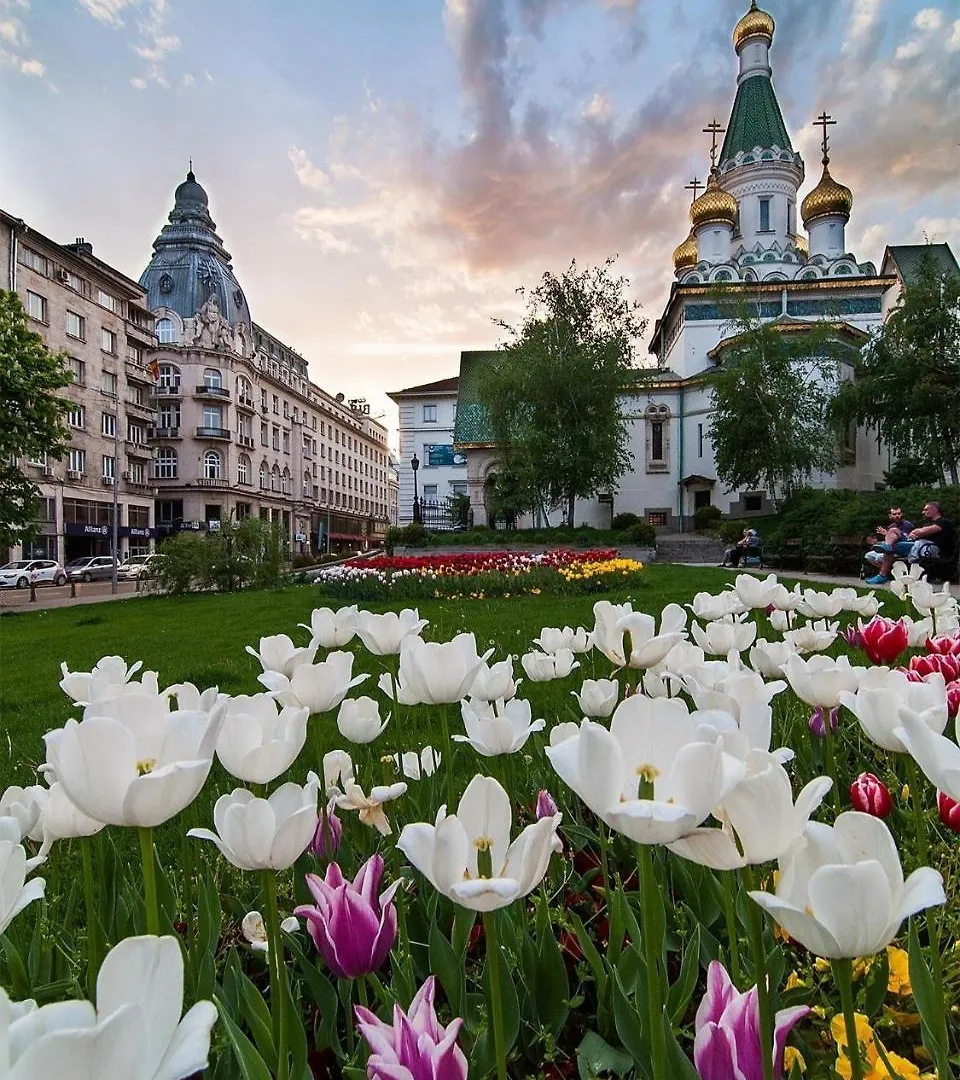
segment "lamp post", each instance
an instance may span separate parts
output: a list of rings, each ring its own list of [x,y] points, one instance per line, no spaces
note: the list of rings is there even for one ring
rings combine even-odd
[[[417,474],[420,463],[415,453],[411,460],[411,468],[413,473],[414,485],[413,516],[412,521],[417,524],[421,523],[421,508],[418,493],[418,487]]]
[[[118,590],[118,582],[119,506],[119,493],[118,489],[120,474],[119,432],[121,419],[120,412],[119,383],[112,391],[105,388],[100,389],[101,395],[113,401],[115,408],[113,440],[114,444],[113,469],[112,545],[113,562],[111,580],[111,593],[116,594]]]

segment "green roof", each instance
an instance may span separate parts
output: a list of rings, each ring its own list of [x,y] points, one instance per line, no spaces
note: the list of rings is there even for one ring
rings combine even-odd
[[[457,409],[453,440],[455,445],[493,445],[494,439],[489,424],[488,410],[478,399],[479,374],[483,366],[500,354],[495,350],[488,351],[461,351]]]
[[[793,151],[771,80],[768,76],[761,74],[748,77],[739,85],[719,159],[721,167],[741,152],[750,153],[756,148],[771,149],[776,146],[782,150]]]
[[[921,263],[925,255],[933,257],[941,273],[960,276],[960,267],[949,245],[945,243],[933,244],[905,245],[887,246],[882,268],[888,273],[888,261],[892,260],[901,279],[908,284],[914,283],[919,274]]]

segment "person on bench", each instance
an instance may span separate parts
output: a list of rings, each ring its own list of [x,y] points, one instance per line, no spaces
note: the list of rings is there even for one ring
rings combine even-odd
[[[761,545],[760,537],[756,530],[749,528],[744,528],[741,539],[732,547],[727,549],[724,554],[724,559],[720,566],[727,566],[738,567],[742,559],[751,554],[759,553]]]
[[[949,558],[953,556],[955,540],[954,525],[943,516],[942,508],[938,502],[931,500],[924,505],[923,514],[926,524],[910,531],[907,537],[911,544],[907,557],[908,562],[913,563],[923,558]],[[878,574],[865,582],[870,585],[880,585],[888,583],[891,578],[890,574],[897,552],[892,551],[884,553]]]
[[[892,552],[897,556],[907,558],[913,543],[906,538],[913,528],[912,522],[905,520],[901,507],[891,507],[888,513],[888,524],[877,526],[875,534],[878,538],[871,550],[865,553],[864,560],[876,568],[880,569],[885,554]]]

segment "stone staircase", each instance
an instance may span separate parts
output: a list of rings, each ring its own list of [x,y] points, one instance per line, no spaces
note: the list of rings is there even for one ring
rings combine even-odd
[[[726,545],[718,539],[689,533],[683,534],[662,534],[657,537],[656,546],[656,561],[666,563],[695,564],[699,563],[716,565],[721,562]]]

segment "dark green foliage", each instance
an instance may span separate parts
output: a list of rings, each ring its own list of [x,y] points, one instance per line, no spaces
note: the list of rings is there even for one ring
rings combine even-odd
[[[656,538],[656,532],[655,527],[643,520],[638,520],[620,533],[620,543],[641,546],[654,546]]]
[[[707,531],[712,529],[722,520],[724,516],[720,508],[711,504],[706,506],[699,507],[695,512],[693,517],[694,527],[697,532]]]
[[[456,527],[464,529],[467,528],[469,522],[470,502],[469,496],[463,493],[457,492],[448,497],[448,507],[451,524]]]
[[[271,588],[280,584],[285,556],[283,540],[279,525],[273,525],[258,518],[249,518],[237,524],[230,521],[221,522],[221,529],[204,534],[182,533],[167,540],[159,547],[163,557],[149,581],[159,591],[180,594],[196,589],[230,591],[248,586]]]
[[[64,353],[50,353],[40,335],[30,330],[22,303],[16,293],[0,289],[0,409],[3,419],[0,429],[0,548],[18,544],[32,536],[30,526],[38,511],[39,489],[18,467],[17,458],[38,458],[46,454],[59,460],[69,445],[69,433],[61,421],[70,404],[55,393],[71,384],[72,378],[64,365]]]
[[[944,476],[942,468],[934,461],[909,455],[901,455],[890,469],[884,472],[884,481],[889,488],[898,489],[920,484],[932,486],[943,482]]]
[[[639,515],[631,512],[624,512],[615,515],[612,519],[611,524],[611,528],[616,531],[625,530],[642,520]]]

